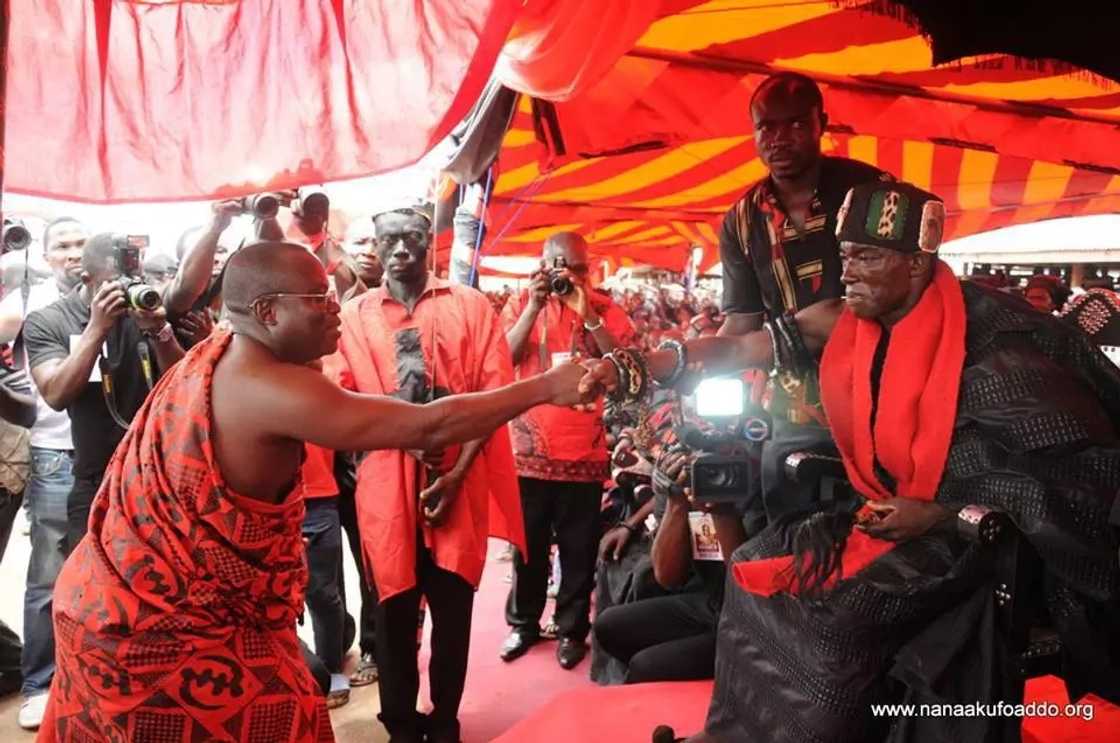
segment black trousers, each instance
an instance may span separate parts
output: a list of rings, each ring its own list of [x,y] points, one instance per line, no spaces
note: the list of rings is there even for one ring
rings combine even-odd
[[[73,487],[67,500],[67,532],[66,555],[71,554],[88,530],[88,523],[92,502],[101,484],[103,476],[94,478],[84,477],[75,477]]]
[[[336,457],[336,479],[340,491],[338,501],[340,522],[353,558],[358,568],[361,605],[358,632],[360,651],[363,655],[374,655],[376,651],[376,624],[375,611],[378,600],[376,590],[370,583],[367,569],[364,562],[356,512],[355,497],[355,487],[353,476],[339,475],[339,469],[348,467],[346,463],[338,461],[345,455],[340,453]],[[341,570],[339,576],[341,596],[345,607],[345,582]]]
[[[595,636],[602,650],[628,665],[625,683],[639,683],[659,681],[697,680],[713,678],[718,615],[707,593],[688,593],[646,599],[609,608],[598,615],[594,625]]]
[[[376,637],[379,674],[380,718],[394,739],[418,741],[421,730],[427,730],[430,742],[459,741],[458,712],[466,680],[474,591],[473,586],[457,574],[438,567],[418,536],[417,585],[408,591],[393,596],[376,606],[377,633]],[[425,721],[416,709],[419,686],[417,639],[420,599],[422,595],[427,599],[428,610],[432,619],[431,656],[429,667],[430,692],[434,708]]]
[[[330,674],[341,674],[348,643],[354,635],[347,637],[345,601],[340,589],[342,577],[342,548],[339,522],[338,499],[334,497],[306,499],[306,511],[302,527],[302,535],[306,542],[306,558],[308,569],[308,581],[305,599],[313,628],[316,652]]]
[[[526,532],[528,555],[515,554],[513,580],[506,608],[507,623],[517,631],[530,635],[539,635],[540,620],[546,604],[548,579],[550,572],[549,553],[554,534],[559,550],[561,577],[554,617],[560,636],[582,641],[590,631],[590,609],[600,535],[600,512],[602,496],[602,483],[555,482],[519,477],[521,500]]]

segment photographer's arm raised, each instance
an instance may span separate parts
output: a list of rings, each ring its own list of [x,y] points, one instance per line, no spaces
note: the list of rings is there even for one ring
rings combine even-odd
[[[164,304],[170,317],[175,318],[187,313],[209,287],[213,274],[215,257],[221,234],[229,226],[233,216],[241,212],[240,200],[229,200],[215,203],[212,208],[214,213],[210,223],[194,245],[186,252],[181,265],[174,278],[164,293]]]

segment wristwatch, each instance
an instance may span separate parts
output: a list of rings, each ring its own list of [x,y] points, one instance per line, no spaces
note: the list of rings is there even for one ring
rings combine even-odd
[[[600,316],[596,325],[592,325],[586,321],[583,323],[585,330],[592,332],[598,330],[603,327],[603,320]]]
[[[173,328],[169,322],[165,322],[163,326],[159,330],[154,332],[150,331],[144,331],[145,336],[153,339],[159,343],[166,343],[171,341],[174,337]]]

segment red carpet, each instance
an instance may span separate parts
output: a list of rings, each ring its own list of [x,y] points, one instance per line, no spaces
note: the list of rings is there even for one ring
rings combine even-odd
[[[650,743],[653,729],[659,725],[667,725],[675,729],[678,736],[697,732],[702,726],[711,696],[712,681],[644,684],[629,686],[601,687],[569,691],[558,698],[496,739],[492,743],[555,743],[607,741],[611,743]]]
[[[681,736],[701,729],[711,695],[711,682],[668,683],[620,687],[598,687],[588,679],[589,659],[571,672],[560,669],[555,659],[555,642],[542,642],[513,664],[504,664],[497,655],[508,630],[504,620],[504,603],[510,585],[504,581],[511,564],[493,560],[505,545],[492,540],[490,559],[475,603],[471,653],[466,689],[460,713],[464,743],[554,743],[608,741],[612,743],[649,743],[653,729],[660,724],[671,725]],[[1080,704],[1093,704],[1091,721],[1078,717],[1031,717],[1023,723],[1023,743],[1114,743],[1120,740],[1120,708],[1089,695]],[[1051,676],[1029,682],[1026,702],[1049,702],[1063,709],[1069,702],[1062,681]],[[427,670],[427,641],[421,656],[421,668]],[[426,671],[422,679],[422,695],[427,695]],[[550,601],[545,620],[552,608]]]
[[[653,729],[660,724],[670,725],[681,736],[698,731],[702,726],[711,694],[711,682],[687,682],[573,690],[562,695],[496,739],[493,743],[566,743],[570,741],[609,741],[613,743],[649,743]],[[1081,717],[1033,717],[1023,722],[1023,743],[1114,743],[1120,739],[1120,709],[1090,695],[1081,701],[1081,705],[1092,704],[1089,721]],[[1026,701],[1053,703],[1063,710],[1069,701],[1063,683],[1055,677],[1043,677],[1029,682]]]

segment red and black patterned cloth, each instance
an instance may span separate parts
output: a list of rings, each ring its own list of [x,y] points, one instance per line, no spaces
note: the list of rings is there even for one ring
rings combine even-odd
[[[187,743],[191,741],[330,743],[334,738],[325,705],[304,662],[295,629],[307,578],[300,529],[305,504],[297,492],[276,505],[239,495],[225,486],[215,459],[210,404],[213,373],[232,336],[219,331],[195,348],[159,382],[116,452],[92,508],[89,532],[65,564],[56,584],[54,598],[57,668],[39,741],[118,741],[122,743]]]

